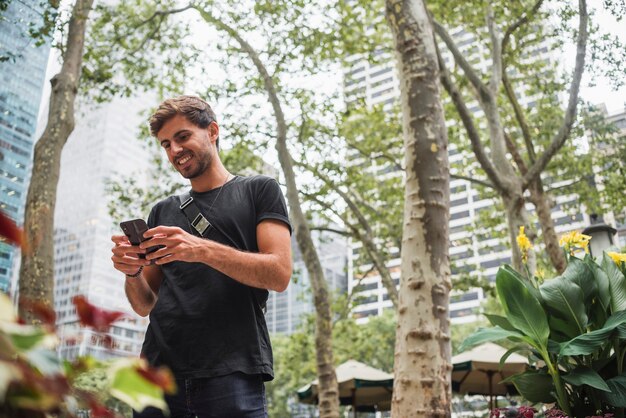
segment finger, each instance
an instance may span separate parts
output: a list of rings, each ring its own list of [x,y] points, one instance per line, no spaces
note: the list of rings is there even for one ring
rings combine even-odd
[[[175,250],[175,246],[171,246],[167,247],[167,246],[148,254],[146,254],[146,259],[148,260],[152,260],[163,257],[168,256],[173,254]]]
[[[129,243],[128,239],[129,238],[124,235],[113,235],[112,237],[111,235],[111,239],[115,244]]]
[[[178,261],[178,260],[174,254],[171,254],[164,256],[155,260],[154,259],[154,264],[159,265],[161,265],[169,263],[174,261]]]
[[[148,230],[143,234],[144,238],[151,238],[155,236],[156,235],[161,234],[167,236],[169,236],[175,233],[181,232],[182,230],[181,228],[172,226],[158,226]]]
[[[123,264],[115,263],[114,264],[114,268],[124,274],[134,274],[138,270],[138,266],[131,266]]]
[[[120,246],[116,246],[111,249],[112,253],[116,255],[123,256],[127,254],[134,255],[138,255],[147,253],[146,252],[146,250],[139,247],[140,246],[121,245]]]
[[[133,266],[148,265],[149,261],[143,258],[127,256],[128,255],[119,256],[121,255],[115,255],[110,258],[112,259],[114,263],[123,264]]]

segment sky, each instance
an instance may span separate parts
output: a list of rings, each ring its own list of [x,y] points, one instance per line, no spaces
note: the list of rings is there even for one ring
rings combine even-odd
[[[610,115],[624,110],[626,106],[626,86],[623,87],[616,91],[611,89],[608,80],[600,78],[595,80],[595,87],[589,87],[590,77],[590,73],[584,73],[580,91],[581,97],[595,104],[605,103]],[[617,22],[609,13],[602,10],[595,10],[596,15],[595,19],[602,30],[615,35],[619,37],[622,43],[626,45],[626,21]],[[565,55],[569,66],[572,67],[574,63],[575,50],[571,46]],[[596,4],[600,2],[588,2]]]

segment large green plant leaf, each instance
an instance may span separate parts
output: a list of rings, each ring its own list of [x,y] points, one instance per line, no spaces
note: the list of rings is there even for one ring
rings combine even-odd
[[[496,286],[499,298],[506,313],[507,318],[514,327],[529,337],[540,347],[545,347],[550,333],[547,317],[538,298],[532,294],[524,280],[513,274],[507,269],[501,268],[498,272],[496,278]]]
[[[597,372],[590,368],[586,367],[579,367],[566,374],[562,375],[563,380],[575,386],[580,386],[585,385],[604,391],[608,392],[611,390],[607,384]]]
[[[459,348],[459,352],[462,352],[474,346],[487,342],[491,342],[501,340],[507,338],[515,338],[519,339],[524,337],[517,331],[510,331],[496,326],[491,328],[482,328],[476,331],[476,332],[465,339]]]
[[[606,273],[609,281],[610,297],[610,306],[613,313],[624,310],[626,309],[626,278],[622,272],[619,269],[613,260],[605,253],[603,253],[602,264],[602,268]]]
[[[552,393],[555,393],[555,388],[551,376],[545,372],[530,370],[525,372],[512,376],[504,380],[503,382],[512,382],[520,394],[526,399],[534,403],[542,402],[543,403],[551,403],[557,401]]]
[[[585,304],[590,304],[591,300],[598,295],[598,286],[593,271],[586,262],[575,257],[571,257],[566,268],[561,277],[567,281],[570,281],[576,283],[583,293]]]
[[[509,264],[505,264],[499,268],[508,274],[507,275],[517,278],[538,301],[543,304],[542,298],[540,293],[538,289],[534,287],[532,283],[528,279],[523,276]]]
[[[597,264],[596,264],[592,258],[587,256],[585,257],[585,261],[588,266],[591,270],[597,283],[598,293],[597,301],[604,309],[607,313],[610,306],[610,299],[611,299],[609,278],[606,272]]]
[[[585,332],[588,320],[585,308],[584,297],[584,292],[574,281],[565,279],[561,276],[547,281],[539,288],[543,299],[545,309],[554,316],[563,320],[567,323],[567,329],[559,330],[572,338]],[[576,335],[572,335],[572,330],[576,331]]]
[[[608,340],[614,332],[617,332],[618,327],[626,322],[626,311],[621,311],[611,316],[605,323],[603,328],[583,334],[567,342],[561,344],[560,356],[571,355],[588,355],[601,348],[603,345],[608,343]]]
[[[551,330],[550,338],[555,341],[560,343],[568,341],[577,336],[581,334],[581,333],[575,323],[564,320],[554,316],[550,316],[549,319],[550,330]]]
[[[608,404],[618,408],[622,408],[626,407],[626,375],[622,375],[613,378],[606,381],[606,383],[609,388],[609,392],[599,392],[598,394],[601,399]]]
[[[484,314],[484,315],[489,321],[493,326],[498,326],[506,330],[513,331],[517,331],[510,323],[507,318],[499,315],[491,314]]]

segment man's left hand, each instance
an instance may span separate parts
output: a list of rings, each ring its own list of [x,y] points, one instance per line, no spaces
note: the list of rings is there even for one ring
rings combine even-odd
[[[174,261],[195,262],[201,262],[203,254],[206,250],[206,245],[207,241],[199,237],[192,235],[178,227],[164,226],[157,226],[145,232],[143,236],[150,239],[141,243],[140,248],[144,249],[153,246],[164,246],[156,251],[145,255],[147,260],[155,260],[155,264],[160,265],[169,263]]]

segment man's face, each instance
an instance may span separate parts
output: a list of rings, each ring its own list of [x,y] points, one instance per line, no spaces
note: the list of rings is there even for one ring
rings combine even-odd
[[[192,179],[201,175],[207,170],[211,163],[213,157],[214,147],[214,142],[217,136],[214,130],[211,126],[205,129],[200,128],[181,115],[177,115],[166,122],[158,133],[157,138],[165,151],[170,162],[182,176],[188,179]]]

